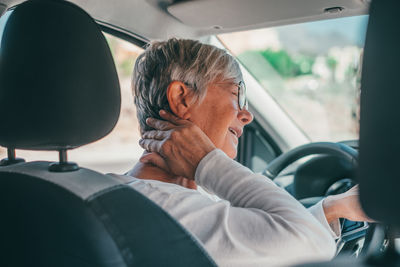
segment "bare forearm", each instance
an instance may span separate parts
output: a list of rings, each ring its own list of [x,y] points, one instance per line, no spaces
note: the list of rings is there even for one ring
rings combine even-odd
[[[359,201],[358,186],[355,186],[346,192],[341,194],[329,196],[323,201],[323,207],[326,218],[329,224],[330,223],[340,218],[345,218],[354,221],[373,221],[367,217],[362,208]]]
[[[339,218],[340,218],[337,201],[335,200],[334,196],[329,196],[323,200],[323,207],[325,215],[326,218],[329,224],[338,219]]]

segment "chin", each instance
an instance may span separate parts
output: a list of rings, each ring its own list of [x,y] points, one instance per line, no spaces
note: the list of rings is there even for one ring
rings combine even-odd
[[[233,159],[235,159],[237,155],[237,144],[232,140],[225,140],[225,141],[220,149],[230,158]]]
[[[236,149],[229,148],[231,149],[222,149],[229,158],[234,159],[236,158],[237,154],[237,149],[235,148]]]

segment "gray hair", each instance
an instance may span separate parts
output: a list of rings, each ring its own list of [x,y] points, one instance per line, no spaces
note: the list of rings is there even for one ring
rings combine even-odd
[[[192,90],[194,101],[202,101],[206,93],[207,87],[211,82],[220,81],[233,80],[236,82],[242,80],[242,76],[239,65],[235,59],[224,50],[211,45],[203,44],[198,41],[172,38],[166,41],[158,42],[152,42],[143,53],[137,58],[134,69],[132,81],[132,89],[141,131],[151,130],[144,121],[149,117],[160,118],[158,113],[161,109],[170,110],[166,94],[169,84],[173,81],[178,81],[182,82]]]

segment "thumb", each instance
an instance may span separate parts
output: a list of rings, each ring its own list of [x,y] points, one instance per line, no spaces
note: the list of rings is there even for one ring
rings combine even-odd
[[[147,153],[143,155],[140,159],[140,162],[147,164],[151,164],[164,170],[168,172],[170,172],[170,170],[164,158],[159,155],[159,154],[155,152],[150,152],[152,153]]]

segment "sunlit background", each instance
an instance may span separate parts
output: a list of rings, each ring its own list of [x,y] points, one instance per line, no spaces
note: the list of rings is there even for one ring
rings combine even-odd
[[[227,34],[218,36],[224,44],[254,76],[312,141],[340,141],[352,139],[358,139],[358,97],[359,92],[360,64],[361,53],[364,46],[368,16],[353,17],[329,20]]]

